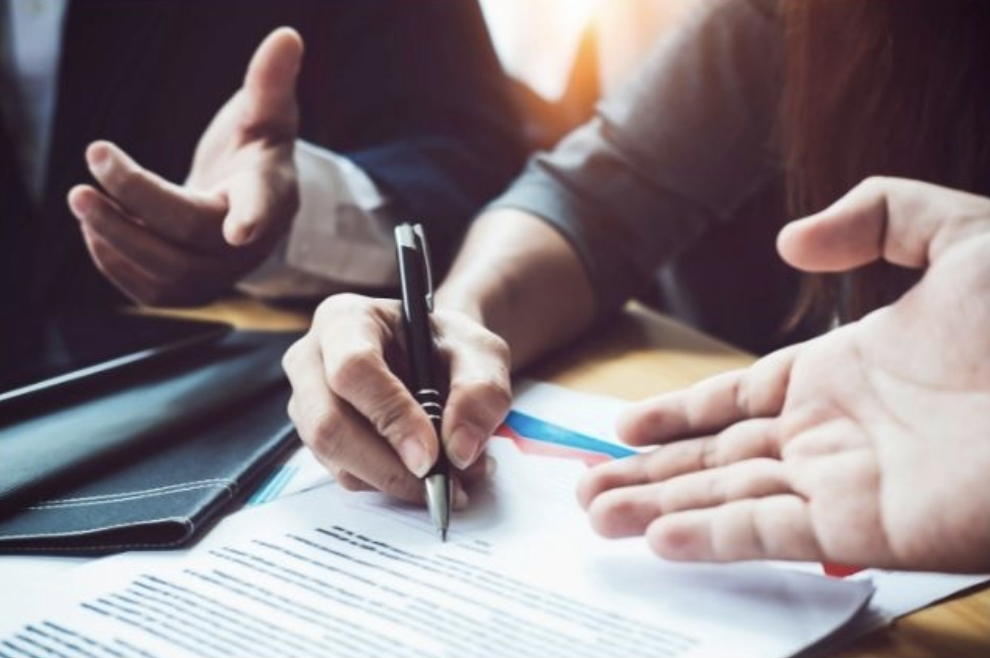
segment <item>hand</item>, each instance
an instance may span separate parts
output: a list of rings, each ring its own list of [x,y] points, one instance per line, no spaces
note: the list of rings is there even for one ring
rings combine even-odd
[[[288,410],[301,438],[344,488],[351,490],[377,490],[410,502],[423,503],[422,477],[435,462],[440,445],[429,419],[401,381],[409,359],[404,346],[402,309],[398,302],[346,294],[330,297],[318,308],[310,331],[289,349],[282,362],[294,390]],[[455,509],[467,505],[466,484],[483,476],[490,464],[482,458],[485,443],[508,412],[511,402],[508,351],[503,341],[462,314],[438,309],[432,316],[437,353],[449,378],[449,390],[442,421],[442,438],[451,462],[460,469],[455,476]]]
[[[767,356],[748,369],[715,377],[683,392],[664,395],[637,405],[620,421],[619,436],[634,445],[664,444],[654,451],[591,470],[580,484],[579,496],[597,530],[606,536],[645,535],[654,552],[671,559],[716,561],[767,558],[832,561],[851,565],[972,572],[990,571],[990,291],[990,199],[907,180],[869,179],[823,212],[785,227],[777,243],[785,261],[809,271],[844,271],[881,258],[895,264],[928,269],[921,281],[897,302],[839,330]]]
[[[133,300],[145,304],[190,304],[208,301],[262,262],[289,226],[299,204],[293,151],[298,129],[298,113],[295,90],[303,49],[301,38],[293,29],[278,28],[262,42],[249,64],[242,88],[220,109],[198,144],[190,174],[182,187],[138,166],[122,149],[108,142],[94,142],[86,151],[87,162],[102,191],[88,185],[75,186],[68,195],[69,207],[79,220],[84,239],[93,260],[104,275]]]

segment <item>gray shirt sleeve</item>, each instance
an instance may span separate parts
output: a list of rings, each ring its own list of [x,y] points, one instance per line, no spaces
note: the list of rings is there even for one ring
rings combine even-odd
[[[594,119],[565,138],[552,152],[533,156],[522,176],[488,207],[512,207],[538,215],[553,225],[573,244],[588,271],[595,290],[597,315],[604,316],[651,285],[655,271],[718,223],[730,221],[747,200],[779,176],[779,156],[773,142],[781,75],[781,40],[772,3],[731,0],[709,2],[674,32],[664,37],[635,80],[618,94],[601,103]]]

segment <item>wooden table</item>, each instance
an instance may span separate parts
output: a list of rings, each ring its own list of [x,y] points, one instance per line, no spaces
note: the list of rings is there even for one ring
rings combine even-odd
[[[633,400],[687,386],[707,376],[752,363],[753,357],[732,347],[637,306],[630,306],[620,320],[605,334],[586,340],[552,356],[526,375],[582,391]],[[906,616],[854,643],[837,655],[847,658],[866,656],[990,656],[990,587],[984,586],[975,591]],[[273,309],[249,300],[237,299],[196,310],[166,311],[171,314],[223,320],[242,328],[265,329],[300,329],[309,326],[305,315]]]

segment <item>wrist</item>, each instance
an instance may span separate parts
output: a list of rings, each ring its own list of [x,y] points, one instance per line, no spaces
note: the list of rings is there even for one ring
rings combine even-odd
[[[435,308],[459,313],[482,325],[487,327],[486,318],[490,315],[485,312],[486,301],[469,287],[461,286],[454,284],[445,284],[438,289],[435,296]]]

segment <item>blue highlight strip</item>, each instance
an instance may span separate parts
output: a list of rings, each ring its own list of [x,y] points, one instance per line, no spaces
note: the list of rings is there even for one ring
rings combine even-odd
[[[589,452],[608,455],[615,458],[622,458],[636,454],[635,450],[588,436],[513,410],[508,415],[505,422],[514,431],[525,438],[569,447]]]
[[[247,502],[245,506],[254,506],[269,502],[275,499],[285,488],[292,478],[299,471],[299,466],[282,465],[273,471]]]
[[[614,458],[622,458],[637,454],[634,450],[589,436],[514,410],[509,412],[505,422],[512,430],[525,439],[553,444],[592,453],[607,455]],[[297,465],[282,465],[272,471],[247,502],[245,506],[254,506],[270,502],[279,496],[299,470]]]

